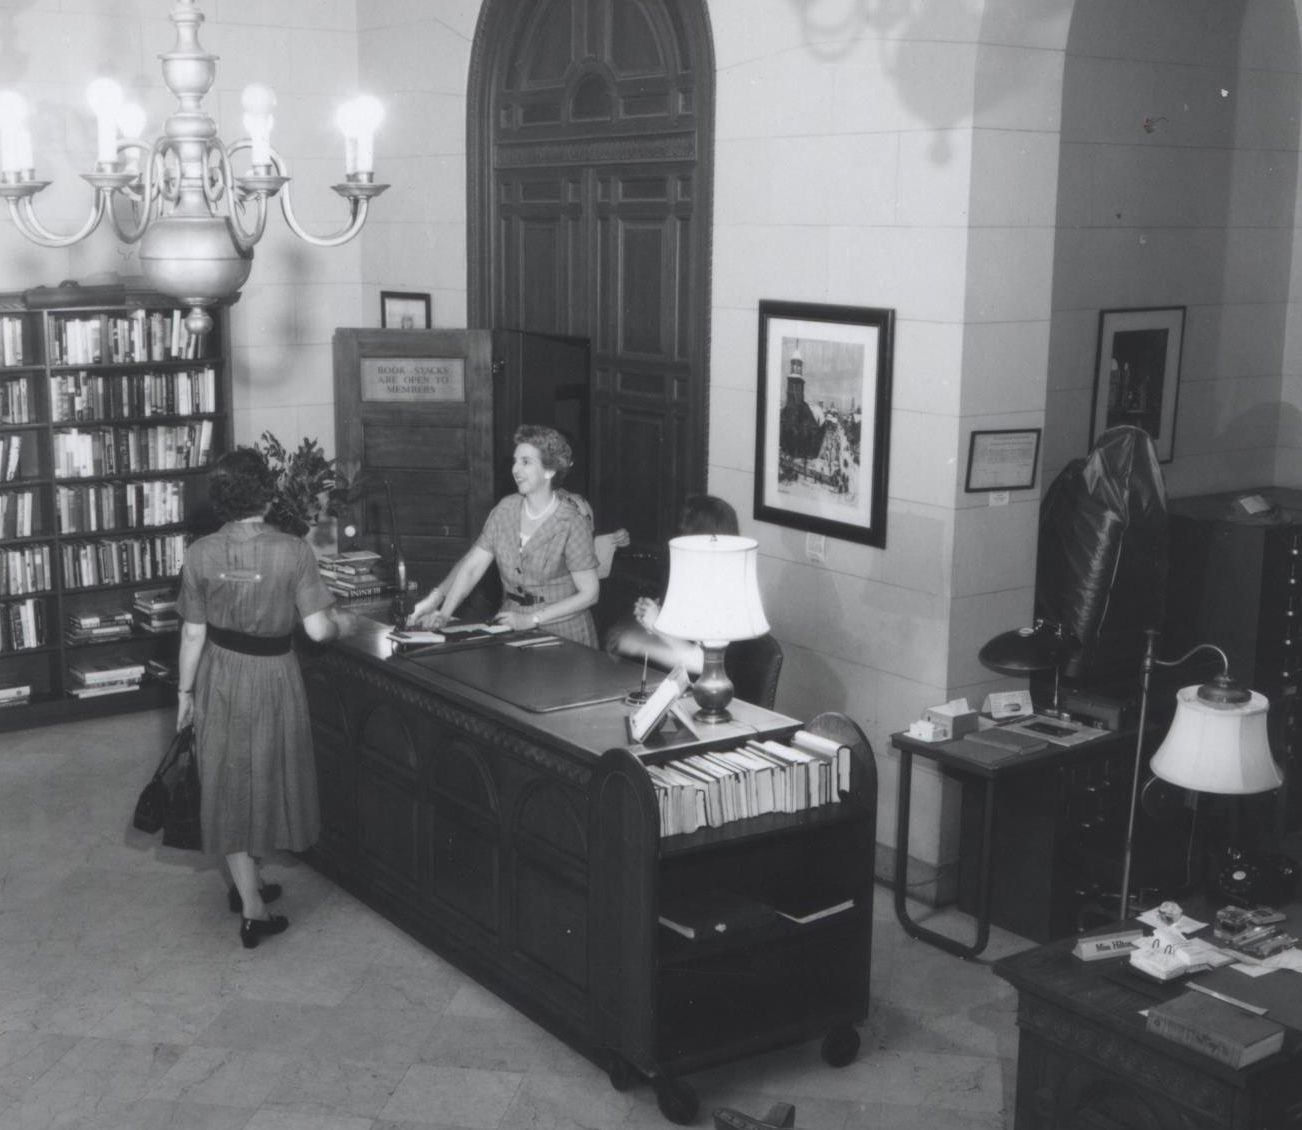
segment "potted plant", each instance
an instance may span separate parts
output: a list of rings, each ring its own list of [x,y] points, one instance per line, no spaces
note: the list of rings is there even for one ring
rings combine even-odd
[[[340,506],[349,498],[352,485],[348,477],[337,465],[335,460],[327,459],[316,438],[304,438],[296,449],[288,450],[272,432],[264,431],[257,445],[277,479],[277,493],[266,520],[283,531],[302,537],[315,528],[323,515],[335,516]]]

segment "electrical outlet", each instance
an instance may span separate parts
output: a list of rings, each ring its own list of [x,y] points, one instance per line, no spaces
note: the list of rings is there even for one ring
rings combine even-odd
[[[825,563],[825,536],[809,533],[806,536],[806,557],[811,563],[820,564]]]

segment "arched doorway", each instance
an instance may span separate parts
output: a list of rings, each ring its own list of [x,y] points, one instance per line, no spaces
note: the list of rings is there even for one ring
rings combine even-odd
[[[591,383],[588,393],[588,487],[600,527],[624,526],[647,553],[662,551],[684,495],[705,489],[707,419],[714,68],[712,43],[703,0],[485,0],[475,37],[468,87],[469,318],[472,326],[583,338],[591,343]]]

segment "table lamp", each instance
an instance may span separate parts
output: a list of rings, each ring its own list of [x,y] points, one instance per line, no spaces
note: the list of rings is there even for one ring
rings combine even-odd
[[[731,720],[727,707],[734,689],[724,667],[724,653],[728,642],[762,636],[770,629],[760,599],[757,577],[757,541],[734,535],[703,534],[678,537],[669,541],[670,569],[667,594],[654,626],[657,632],[700,643],[704,658],[702,672],[693,685],[693,696],[700,707],[694,717],[699,722],[716,723]]]
[[[994,637],[979,650],[978,657],[983,666],[1000,674],[1019,677],[1050,671],[1054,672],[1054,694],[1052,714],[1060,717],[1062,713],[1059,708],[1059,675],[1063,659],[1070,653],[1075,643],[1075,637],[1060,625],[1037,619],[1032,626],[1009,630]]]
[[[1218,646],[1200,643],[1177,659],[1166,661],[1156,658],[1157,629],[1148,629],[1142,672],[1140,710],[1122,879],[1120,918],[1128,917],[1134,829],[1151,674],[1154,666],[1177,667],[1201,651],[1211,651],[1221,658],[1222,671],[1205,685],[1182,687],[1177,693],[1176,711],[1166,736],[1150,760],[1149,771],[1162,780],[1193,791],[1227,795],[1249,795],[1277,789],[1285,778],[1271,755],[1267,733],[1268,700],[1259,693],[1242,688],[1230,678],[1228,657]]]

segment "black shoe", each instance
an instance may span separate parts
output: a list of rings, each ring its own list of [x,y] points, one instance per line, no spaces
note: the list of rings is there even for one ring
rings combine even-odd
[[[272,916],[266,919],[254,919],[242,918],[240,933],[240,938],[244,948],[252,949],[258,945],[262,938],[282,933],[287,929],[289,922],[285,916]]]
[[[283,892],[281,885],[271,883],[260,886],[259,892],[264,904],[272,903],[280,898]],[[228,891],[228,907],[232,913],[241,913],[243,909],[243,901],[237,887],[231,886]]]

